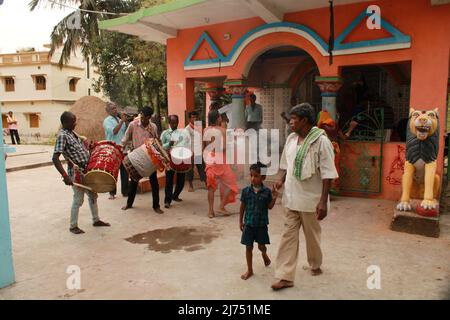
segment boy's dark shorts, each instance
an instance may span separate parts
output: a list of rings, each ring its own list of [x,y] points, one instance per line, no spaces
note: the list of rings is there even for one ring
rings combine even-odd
[[[268,226],[252,227],[254,226],[245,225],[244,228],[241,239],[241,244],[248,246],[253,246],[253,243],[256,242],[261,245],[270,244],[269,236],[268,231]]]

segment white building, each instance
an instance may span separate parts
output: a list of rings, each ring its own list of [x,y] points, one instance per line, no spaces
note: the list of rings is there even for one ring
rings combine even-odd
[[[75,101],[84,96],[91,95],[104,99],[102,92],[96,93],[92,86],[94,80],[99,78],[92,66],[88,66],[80,53],[72,56],[69,63],[61,68],[59,66],[60,51],[55,52],[54,56],[49,56],[49,51],[30,51],[7,54],[0,54],[0,105],[3,127],[7,129],[6,115],[9,111],[13,112],[18,124],[18,128],[21,139],[27,142],[46,140],[58,131],[60,124],[60,116],[62,112],[68,110]]]

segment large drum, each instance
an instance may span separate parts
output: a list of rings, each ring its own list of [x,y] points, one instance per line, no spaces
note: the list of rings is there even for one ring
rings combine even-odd
[[[137,182],[144,177],[148,177],[157,170],[162,171],[169,168],[169,158],[161,146],[156,139],[147,139],[144,144],[137,148],[127,155],[123,161],[123,164],[132,180]]]
[[[192,167],[193,154],[191,150],[189,148],[183,147],[175,147],[171,149],[170,154],[170,166],[174,171],[182,173],[190,171]]]
[[[124,156],[123,155],[121,146],[111,141],[101,141],[94,144],[89,161],[87,166],[86,173],[83,180],[83,184],[91,188],[94,192],[101,193],[105,193],[113,191],[116,187],[117,179],[121,164]]]

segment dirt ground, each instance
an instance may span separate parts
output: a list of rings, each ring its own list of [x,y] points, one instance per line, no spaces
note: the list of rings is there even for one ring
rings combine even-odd
[[[161,216],[151,211],[151,194],[137,195],[134,210],[124,212],[119,209],[126,202],[123,197],[110,201],[106,193],[99,196],[100,217],[112,224],[112,228],[93,228],[86,200],[80,212],[79,226],[87,232],[83,235],[74,235],[68,232],[72,190],[63,184],[55,169],[50,167],[7,173],[16,284],[0,290],[0,299],[438,299],[449,298],[450,278],[450,214],[441,217],[441,237],[437,239],[390,231],[389,226],[395,202],[354,198],[338,198],[332,202],[332,210],[322,224],[322,244],[324,255],[323,275],[314,278],[302,267],[306,265],[304,238],[301,234],[300,252],[295,287],[281,292],[273,292],[270,288],[274,274],[274,264],[265,268],[258,252],[254,252],[254,276],[245,282],[239,277],[245,270],[245,248],[240,243],[240,231],[238,225],[238,215],[208,219],[207,214],[207,196],[205,190],[198,190],[193,193],[182,192],[183,203],[176,203]],[[268,252],[274,263],[283,225],[283,209],[279,204],[271,211],[269,229],[271,241]],[[68,268],[74,265],[81,269],[81,289],[67,290]],[[379,266],[381,274],[381,288],[371,290],[367,288],[368,266]],[[231,209],[238,211],[238,202]],[[161,203],[165,193],[161,190]]]

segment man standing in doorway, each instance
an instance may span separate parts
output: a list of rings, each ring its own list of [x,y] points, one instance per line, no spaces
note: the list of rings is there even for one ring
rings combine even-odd
[[[103,126],[104,127],[106,140],[115,142],[118,145],[122,145],[122,140],[125,134],[127,127],[126,123],[127,121],[127,116],[124,112],[119,119],[118,114],[118,108],[114,103],[108,102],[106,105],[106,112],[110,115],[104,119]],[[128,197],[128,175],[125,167],[121,163],[120,170],[121,188],[121,192],[124,197]],[[110,198],[111,200],[115,199],[116,193],[116,189],[110,193]]]
[[[299,241],[299,230],[302,225],[305,236],[308,261],[311,269],[311,275],[321,275],[322,253],[320,245],[321,229],[319,221],[325,218],[329,209],[329,192],[332,180],[339,178],[334,163],[334,155],[333,146],[323,130],[315,127],[315,110],[309,103],[303,103],[292,108],[290,112],[290,125],[293,132],[288,137],[281,157],[280,166],[282,173],[280,180],[275,185],[276,191],[284,185],[283,205],[285,209],[285,223],[276,260],[276,272],[275,277],[280,280],[271,285],[274,291],[293,286],[298,257]]]
[[[19,145],[21,144],[17,126],[17,121],[14,116],[12,111],[9,111],[7,118],[8,128],[10,133],[11,139],[12,144],[15,145],[17,141],[18,146]]]
[[[251,101],[250,105],[245,108],[245,113],[246,129],[253,129],[257,131],[260,129],[263,121],[263,107],[259,104],[256,103],[256,95],[251,93],[250,100]]]

